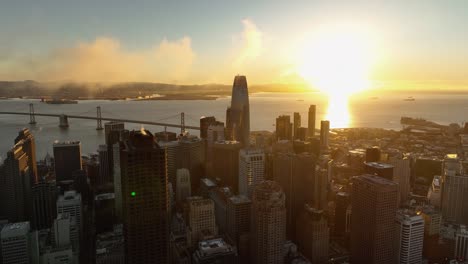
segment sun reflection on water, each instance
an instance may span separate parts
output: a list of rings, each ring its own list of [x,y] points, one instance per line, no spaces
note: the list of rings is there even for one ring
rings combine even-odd
[[[345,95],[339,96],[328,96],[328,105],[327,110],[326,119],[330,121],[330,126],[334,128],[345,128],[349,127],[352,123],[352,117],[349,110],[349,97]]]

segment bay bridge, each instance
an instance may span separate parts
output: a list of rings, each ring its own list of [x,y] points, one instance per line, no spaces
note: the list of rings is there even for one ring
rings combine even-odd
[[[169,127],[180,128],[182,133],[187,129],[196,130],[200,130],[200,127],[198,126],[185,125],[185,112],[180,113],[180,123],[178,124],[160,122],[144,120],[140,120],[121,118],[117,118],[103,117],[101,111],[101,107],[99,106],[96,107],[96,115],[94,116],[85,115],[77,114],[70,114],[36,113],[34,110],[34,104],[30,103],[29,106],[29,112],[22,112],[4,111],[0,112],[0,115],[20,115],[29,116],[29,124],[36,124],[36,116],[51,117],[55,117],[59,119],[59,127],[64,128],[69,128],[69,123],[68,119],[81,119],[96,120],[96,130],[103,130],[102,121],[109,121],[140,124],[160,126],[165,127]]]

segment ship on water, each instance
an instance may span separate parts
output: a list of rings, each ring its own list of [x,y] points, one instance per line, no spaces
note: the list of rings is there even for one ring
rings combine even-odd
[[[63,99],[51,99],[45,100],[47,99],[41,99],[41,102],[44,102],[48,104],[77,104],[78,102],[77,100]]]

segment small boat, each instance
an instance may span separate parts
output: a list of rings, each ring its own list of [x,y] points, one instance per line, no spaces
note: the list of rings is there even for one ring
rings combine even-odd
[[[404,101],[415,101],[415,98],[411,96],[406,98],[405,97]]]

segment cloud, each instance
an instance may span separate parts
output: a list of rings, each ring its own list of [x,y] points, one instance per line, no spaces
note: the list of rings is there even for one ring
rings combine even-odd
[[[13,58],[14,64],[9,66],[10,72],[33,79],[41,81],[60,81],[113,82],[141,81],[162,82],[183,82],[189,77],[192,64],[195,59],[196,55],[191,46],[191,40],[188,36],[175,41],[164,39],[159,43],[147,49],[132,51],[128,51],[123,48],[118,40],[107,37],[100,37],[91,42],[81,42],[72,47],[55,50],[45,57],[29,57],[25,59]]]
[[[263,34],[252,21],[248,19],[244,19],[242,22],[244,27],[241,38],[243,44],[241,49],[239,53],[235,59],[233,63],[233,67],[239,68],[261,55],[262,51],[263,39]]]

